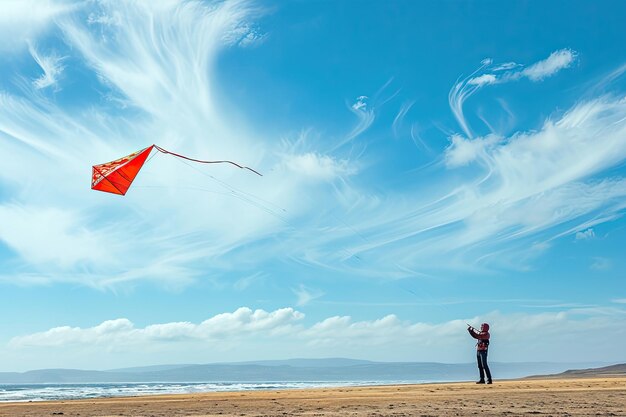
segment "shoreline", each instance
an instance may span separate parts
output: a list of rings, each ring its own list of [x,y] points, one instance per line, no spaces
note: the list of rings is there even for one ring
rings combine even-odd
[[[75,401],[84,399],[128,398],[145,396],[150,397],[162,395],[186,395],[212,393],[226,393],[326,389],[387,386],[418,385],[430,383],[449,383],[462,381],[393,380],[388,381],[269,381],[260,383],[255,381],[191,382],[154,381],[138,382],[58,382],[44,383],[40,382],[26,383],[0,383],[0,404],[15,402],[20,403],[55,401]]]
[[[519,416],[532,414],[581,416],[596,415],[623,415],[626,408],[626,376],[599,376],[583,378],[562,378],[526,379],[495,381],[493,385],[477,385],[472,382],[436,383],[302,389],[216,392],[65,400],[61,401],[21,402],[10,402],[0,403],[0,416],[23,417],[50,415],[77,416],[152,416],[157,417],[180,416],[337,416],[394,416],[398,417],[419,415],[432,416],[452,416],[473,414]]]

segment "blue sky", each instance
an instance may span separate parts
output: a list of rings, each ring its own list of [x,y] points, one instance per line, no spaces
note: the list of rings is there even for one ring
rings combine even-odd
[[[338,356],[377,360],[471,362],[473,345],[464,324],[490,322],[494,341],[490,356],[497,361],[625,361],[626,287],[623,282],[626,193],[626,116],[623,2],[550,2],[288,2],[92,1],[87,2],[7,0],[0,3],[0,276],[0,369],[15,371],[46,367],[103,368],[156,364]],[[230,159],[263,172],[263,178],[231,167],[198,165],[160,154],[152,156],[125,197],[89,190],[91,167],[154,144],[198,159]]]

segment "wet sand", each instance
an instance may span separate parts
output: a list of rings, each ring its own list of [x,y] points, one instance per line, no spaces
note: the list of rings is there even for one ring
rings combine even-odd
[[[400,416],[548,416],[626,416],[626,376],[612,378],[542,379],[506,381],[497,381],[492,385],[477,385],[472,382],[413,385],[297,390],[192,394],[45,402],[17,403],[0,403],[0,416],[152,416],[156,417],[187,416],[353,416],[361,417]]]

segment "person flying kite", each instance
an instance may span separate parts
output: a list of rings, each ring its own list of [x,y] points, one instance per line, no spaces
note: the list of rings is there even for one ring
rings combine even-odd
[[[487,361],[488,348],[490,341],[489,324],[485,323],[481,323],[480,331],[478,331],[468,324],[468,331],[473,338],[478,340],[476,345],[477,349],[477,361],[480,378],[477,384],[485,384],[485,373],[487,378],[486,384],[492,384],[492,378]]]

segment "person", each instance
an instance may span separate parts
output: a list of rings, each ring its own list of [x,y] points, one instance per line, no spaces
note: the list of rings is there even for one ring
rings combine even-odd
[[[472,337],[478,340],[477,345],[477,362],[480,376],[480,380],[476,384],[485,384],[485,374],[487,378],[486,384],[492,384],[492,376],[487,362],[488,348],[490,340],[489,324],[485,323],[481,323],[480,332],[468,324],[468,331]]]

